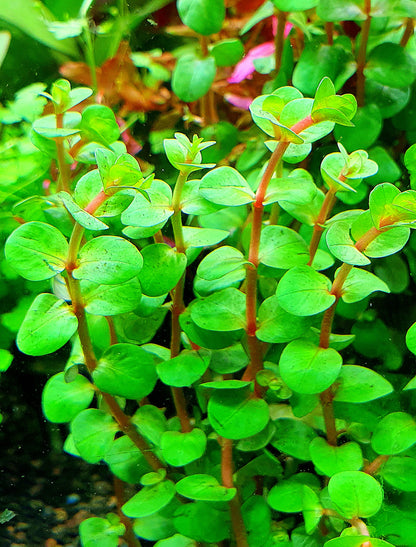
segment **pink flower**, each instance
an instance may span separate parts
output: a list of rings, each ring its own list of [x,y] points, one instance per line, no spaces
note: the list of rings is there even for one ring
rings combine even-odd
[[[230,104],[244,110],[248,110],[251,103],[252,103],[253,99],[250,97],[245,97],[235,94],[231,93],[227,93],[224,97]]]

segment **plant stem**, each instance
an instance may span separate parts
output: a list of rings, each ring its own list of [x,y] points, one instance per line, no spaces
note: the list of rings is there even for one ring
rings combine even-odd
[[[414,22],[413,18],[409,17],[407,18],[406,19],[406,23],[405,30],[401,39],[400,44],[403,48],[406,46],[410,38],[413,34],[414,30]]]
[[[247,535],[242,516],[241,511],[240,503],[237,491],[233,499],[229,501],[230,514],[232,526],[237,547],[248,547],[248,542]],[[233,440],[222,438],[221,461],[221,474],[223,487],[234,488],[233,477],[233,461],[232,450]]]
[[[57,150],[57,155],[59,174],[57,188],[58,192],[62,190],[69,193],[70,192],[69,181],[69,175],[68,166],[65,160],[64,137],[58,137],[54,139],[56,144]],[[57,129],[63,128],[64,113],[56,113],[56,125]]]
[[[320,400],[323,412],[324,419],[327,438],[328,443],[333,446],[337,446],[337,433],[334,413],[333,406],[333,394],[331,388],[329,388],[320,394]]]
[[[357,105],[360,107],[364,106],[365,96],[365,78],[364,71],[366,60],[366,53],[371,21],[371,0],[365,0],[365,10],[367,17],[365,21],[363,22],[361,32],[360,45],[357,57],[357,80],[356,87]]]
[[[114,492],[117,502],[117,512],[121,522],[125,525],[125,532],[123,536],[126,542],[128,547],[141,547],[140,542],[133,532],[132,523],[130,519],[123,514],[121,508],[125,501],[124,482],[120,479],[115,476],[113,478]]]
[[[325,228],[324,226],[327,219],[335,204],[336,200],[335,194],[337,189],[330,188],[326,194],[318,217],[315,222],[314,227],[313,233],[310,244],[309,251],[310,258],[309,259],[308,265],[312,265],[322,234]]]
[[[379,469],[390,457],[389,455],[381,455],[377,457],[363,469],[364,472],[370,475],[372,475],[376,474]]]
[[[333,45],[333,41],[334,23],[332,22],[326,22],[325,25],[325,33],[326,31],[328,45],[332,46]]]
[[[185,279],[186,273],[184,272],[173,291],[171,314],[171,337],[170,350],[171,358],[178,356],[180,352],[181,338],[181,331],[179,319],[185,308],[183,299]],[[186,248],[183,235],[181,208],[180,204],[183,187],[187,179],[187,173],[180,170],[175,186],[172,199],[172,206],[174,213],[171,218],[173,232],[177,252],[185,254]],[[192,428],[186,408],[186,402],[183,389],[178,387],[171,387],[171,391],[176,411],[181,424],[181,428],[182,432],[190,432]]]
[[[276,8],[275,13],[277,20],[277,28],[275,38],[275,68],[277,74],[281,67],[282,59],[284,44],[284,32],[288,16],[288,12],[281,11]]]

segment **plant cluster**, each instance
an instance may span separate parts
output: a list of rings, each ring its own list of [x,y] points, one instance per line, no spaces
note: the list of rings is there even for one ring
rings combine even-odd
[[[14,335],[19,352],[37,358],[53,353],[59,365],[47,381],[41,398],[44,415],[51,422],[70,426],[63,450],[92,464],[104,461],[119,482],[138,486],[129,500],[119,499],[119,513],[85,519],[79,528],[82,545],[118,546],[121,535],[130,547],[144,539],[162,547],[186,547],[204,544],[258,547],[382,547],[415,545],[416,441],[414,356],[416,349],[413,276],[416,272],[416,178],[415,110],[416,44],[413,31],[414,3],[406,0],[281,0],[227,3],[222,0],[177,0],[177,11],[183,24],[169,27],[176,40],[173,53],[131,52],[121,41],[146,10],[129,12],[123,1],[107,14],[100,34],[91,22],[92,1],[82,2],[70,19],[60,14],[43,29],[48,46],[67,54],[77,45],[87,61],[63,65],[62,73],[85,86],[75,87],[61,77],[48,86],[36,83],[19,91],[0,112],[3,129],[0,153],[3,209],[1,228],[6,259],[2,264],[2,294],[17,294],[14,302],[3,305],[0,371],[10,368]],[[133,157],[141,149],[127,127],[159,110],[148,140],[153,155]],[[13,11],[0,7],[0,18],[13,22]],[[262,43],[262,28],[273,39]],[[263,75],[249,80],[254,70]]]

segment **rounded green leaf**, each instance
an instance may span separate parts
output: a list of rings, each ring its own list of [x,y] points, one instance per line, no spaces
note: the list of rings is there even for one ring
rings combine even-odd
[[[172,75],[172,89],[179,99],[188,103],[193,102],[205,95],[209,90],[215,78],[216,72],[216,66],[214,57],[210,56],[203,58],[199,58],[192,54],[188,54],[179,58]]]
[[[338,259],[348,264],[357,265],[366,265],[370,264],[370,260],[354,246],[355,244],[350,235],[350,223],[341,220],[333,223],[329,228],[326,234],[326,241],[330,252]]]
[[[237,389],[235,390],[215,390],[208,403],[208,417],[211,424],[215,431],[221,436],[230,439],[240,439],[252,436],[261,431],[265,428],[269,420],[269,409],[267,403],[262,399],[253,399],[248,396],[245,391]]]
[[[112,345],[101,357],[96,368],[93,372],[93,378],[95,383],[100,390],[111,394],[129,399],[135,399],[139,400],[148,395],[152,392],[157,380],[157,376],[152,355],[140,347],[132,344],[121,343]]]
[[[336,297],[330,293],[331,283],[327,277],[317,272],[311,266],[299,266],[288,271],[282,278],[279,283],[276,294],[280,306],[288,312],[298,316],[305,316],[314,315],[328,309],[335,301]]]
[[[75,279],[87,279],[96,283],[112,285],[122,283],[131,279],[137,275],[141,268],[143,263],[142,256],[135,246],[126,240],[120,237],[108,236],[102,236],[93,239],[86,243],[80,250],[78,261],[78,267],[74,269],[72,274]]]
[[[390,290],[386,283],[369,271],[355,268],[352,268],[345,281],[342,288],[342,299],[347,303],[353,303],[362,300],[374,292],[379,291],[389,293]],[[337,276],[338,270],[335,275]]]
[[[396,457],[390,457],[384,464],[379,472],[383,479],[396,489],[406,492],[416,492],[416,461],[414,458],[406,456],[398,456]]]
[[[198,300],[193,303],[191,310],[191,317],[197,326],[203,329],[218,331],[233,331],[241,329],[245,327],[246,320],[245,315],[245,296],[242,292],[235,288],[228,288],[217,292],[203,299]]]
[[[68,242],[58,229],[45,223],[34,221],[23,224],[18,227],[8,238],[5,245],[5,254],[6,258],[17,273],[28,280],[37,281],[48,279],[56,275],[64,270],[68,251]]]
[[[274,421],[275,429],[275,434],[271,442],[272,445],[279,450],[284,453],[304,461],[309,461],[311,458],[309,448],[310,443],[316,436],[315,431],[308,425],[300,420],[292,418],[279,418]]]
[[[371,50],[366,60],[364,71],[364,76],[381,84],[389,86],[393,83],[395,87],[400,88],[408,86],[412,84],[416,77],[416,63],[412,56],[400,45],[389,42],[385,42],[380,44]]]
[[[162,540],[171,536],[176,531],[173,525],[172,518],[173,508],[171,511],[169,505],[158,513],[144,517],[139,518],[134,520],[133,531],[139,537],[149,541],[153,541]],[[173,500],[172,504],[176,509],[176,504]]]
[[[297,513],[302,511],[303,503],[302,499],[304,487],[309,484],[308,479],[312,476],[306,473],[302,473],[291,476],[289,479],[281,481],[279,483],[272,487],[267,497],[267,502],[274,510],[289,513]]]
[[[97,463],[104,458],[111,447],[115,434],[118,428],[111,415],[97,409],[87,409],[80,412],[71,422],[71,431],[75,445],[81,457],[89,463]]]
[[[83,547],[93,547],[96,545],[100,545],[100,547],[116,547],[119,543],[119,536],[123,535],[125,531],[125,526],[119,522],[118,526],[114,526],[109,520],[97,517],[92,517],[81,522],[79,529]]]
[[[336,382],[334,399],[335,401],[351,403],[362,403],[374,400],[389,394],[393,391],[393,387],[388,380],[379,374],[372,370],[367,368],[355,365],[344,365],[341,370]]]
[[[216,508],[212,504],[200,501],[192,503],[184,504],[176,510],[174,517],[174,525],[178,532],[189,538],[191,538],[199,542],[216,543],[221,541],[230,537],[230,524],[228,514]],[[194,547],[188,543],[179,543],[175,542],[172,547]]]
[[[377,106],[372,103],[363,107],[359,107],[352,121],[355,127],[348,127],[337,125],[334,130],[335,139],[343,144],[347,151],[351,152],[358,149],[367,149],[377,140],[382,128],[382,120],[380,112]]]
[[[198,276],[206,280],[214,280],[219,279],[229,273],[237,271],[241,272],[244,279],[245,275],[245,265],[247,262],[241,252],[233,247],[227,246],[223,246],[216,249],[203,258],[198,267],[197,272]]]
[[[175,431],[168,431],[162,434],[161,441],[161,449],[163,457],[169,465],[177,467],[186,465],[193,461],[198,459],[204,454],[207,441],[205,434],[201,429],[194,428],[190,433],[182,433]]]
[[[228,231],[212,228],[205,228],[183,226],[183,236],[186,249],[191,248],[207,247],[215,245],[222,241],[230,235]]]
[[[236,488],[227,488],[220,485],[215,477],[204,474],[196,474],[185,477],[176,484],[177,493],[188,498],[200,501],[229,501],[236,495]]]
[[[50,421],[56,423],[62,423],[71,421],[78,413],[88,407],[92,400],[94,395],[94,386],[83,376],[78,373],[72,382],[65,382],[65,373],[61,372],[49,378],[42,392],[42,406],[45,417]]]
[[[216,33],[220,31],[225,17],[225,7],[224,0],[178,0],[177,5],[178,13],[183,23],[199,34],[207,36]]]
[[[28,355],[38,356],[52,353],[62,347],[71,337],[76,332],[78,325],[78,321],[71,307],[64,301],[51,294],[40,294],[35,299],[29,309],[21,325],[18,333],[16,342],[19,349]]]
[[[279,364],[282,378],[289,388],[298,393],[309,394],[320,393],[332,385],[338,376],[342,365],[342,358],[340,354],[332,348],[322,348],[307,340],[299,339],[291,342],[286,346],[281,355]]]
[[[309,249],[304,239],[298,233],[291,229],[284,226],[279,226],[274,225],[267,226],[261,231],[259,254],[259,261],[267,266],[282,269],[289,269],[296,266],[306,265],[309,259]]]
[[[112,473],[125,482],[132,484],[137,484],[143,475],[151,471],[149,464],[146,461],[142,453],[127,435],[123,435],[113,441],[110,449],[106,452],[104,460],[108,465]]]
[[[358,471],[343,471],[331,477],[328,486],[329,494],[339,513],[344,517],[349,519],[359,517],[370,517],[377,513],[381,507],[383,499],[383,489],[376,479],[366,473]]]
[[[87,138],[88,140],[108,146],[118,140],[120,134],[120,130],[116,120],[115,115],[111,108],[103,105],[94,104],[88,106],[83,110],[81,124],[80,126],[83,136]]]
[[[171,205],[172,197],[172,190],[168,184],[159,180],[154,180],[151,187],[147,191],[148,199],[140,193],[137,193],[134,199],[127,209],[121,214],[121,221],[126,225],[141,227],[151,227],[156,226],[167,221],[169,217],[173,215],[173,210]]]
[[[416,322],[411,325],[406,334],[406,344],[408,348],[412,353],[416,355]]]
[[[319,4],[319,0],[272,0],[273,4],[280,10],[289,12],[296,11],[302,11],[310,9],[315,7]]]
[[[142,250],[143,262],[143,267],[139,274],[140,283],[144,294],[156,297],[167,293],[174,288],[182,276],[185,270],[187,262],[186,256],[182,253],[177,252],[166,244],[159,243],[146,246]]]
[[[244,54],[244,46],[240,39],[232,38],[228,39],[217,42],[211,46],[211,53],[214,57],[217,67],[228,66],[232,66],[236,64],[243,58]]]
[[[63,117],[63,127],[58,128],[55,114],[44,116],[36,120],[33,124],[33,130],[38,134],[47,139],[62,138],[77,134],[81,130],[77,127],[81,120],[81,114],[78,112],[66,112]]]
[[[363,536],[344,536],[332,539],[324,544],[324,547],[361,547],[367,543],[371,544],[371,547],[394,547],[392,544],[380,539],[376,538],[371,538],[368,536]]]
[[[331,446],[326,440],[321,437],[316,437],[310,444],[309,448],[312,461],[318,472],[327,476],[331,477],[337,473],[344,471],[357,471],[361,469],[363,465],[363,456],[359,444],[352,442],[348,442],[340,446]]]
[[[377,425],[374,431],[371,441],[372,448],[379,454],[386,455],[391,455],[398,454],[411,447],[416,443],[416,422],[410,415],[404,412],[393,412],[384,417]]]
[[[301,337],[310,326],[310,319],[293,315],[287,312],[279,305],[277,296],[271,296],[263,301],[258,311],[258,319],[259,325],[256,334],[257,338],[265,342],[274,343],[279,343],[288,342],[294,339]]]
[[[67,192],[62,191],[57,194],[62,201],[65,207],[74,220],[80,224],[84,228],[88,230],[99,231],[108,229],[108,225],[103,222],[97,218],[93,215],[89,213],[79,206],[74,200]]]
[[[85,308],[88,313],[95,315],[111,316],[130,312],[136,309],[139,304],[141,297],[141,293],[140,284],[137,277],[123,283],[114,285],[108,285],[98,284],[91,281],[81,280],[81,289],[85,304]]]
[[[246,181],[236,169],[228,166],[222,166],[208,172],[202,179],[200,185],[200,194],[207,200],[219,205],[228,206],[237,206],[253,202],[256,196]]]
[[[206,350],[183,350],[178,356],[158,364],[156,368],[160,379],[164,384],[175,387],[181,387],[190,386],[195,382],[200,379],[207,369],[210,361],[210,352]]]
[[[154,514],[167,505],[173,498],[175,494],[175,484],[167,479],[154,485],[144,487],[126,503],[121,508],[123,513],[127,516],[132,518],[145,517]]]

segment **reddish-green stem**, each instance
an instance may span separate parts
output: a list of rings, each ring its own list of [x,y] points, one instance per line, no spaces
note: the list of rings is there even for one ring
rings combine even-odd
[[[326,31],[328,45],[332,46],[333,45],[333,41],[334,23],[332,22],[326,22],[325,25],[325,33]]]
[[[280,70],[282,61],[283,50],[284,46],[284,32],[287,20],[288,14],[289,13],[276,9],[277,24],[277,28],[275,38],[275,67],[276,73]]]
[[[360,37],[360,45],[357,57],[357,76],[356,91],[357,103],[359,107],[364,106],[365,98],[365,77],[364,72],[366,61],[366,53],[371,21],[371,0],[365,0],[365,13],[368,15],[362,25]]]
[[[238,493],[237,491],[234,497],[229,503],[231,522],[235,540],[237,547],[248,547],[248,542],[247,535],[242,516]],[[233,440],[222,438],[221,461],[221,474],[223,487],[234,488],[233,477],[233,459],[232,450]]]
[[[121,508],[125,501],[124,482],[120,479],[114,475],[113,480],[114,488],[114,492],[117,502],[117,512],[121,522],[123,523],[126,529],[123,536],[126,542],[128,547],[139,547],[141,546],[140,542],[134,533],[131,520],[125,516],[121,509]]]
[[[320,394],[320,400],[322,408],[326,431],[327,439],[328,443],[333,446],[337,446],[337,434],[336,425],[333,407],[333,394],[331,388],[329,388]]]
[[[69,181],[69,173],[68,166],[65,160],[64,137],[58,137],[54,139],[56,144],[57,150],[57,156],[59,172],[58,184],[57,185],[57,190],[60,191],[70,192]],[[64,113],[56,113],[56,125],[57,129],[63,128],[63,121]]]
[[[413,35],[414,31],[414,22],[413,18],[409,17],[406,19],[406,23],[405,30],[401,39],[400,44],[403,48],[406,46],[411,36]]]
[[[364,472],[368,474],[373,475],[377,473],[378,471],[390,457],[389,455],[381,455],[377,457],[363,469]]]
[[[325,223],[335,204],[336,200],[335,194],[337,189],[330,188],[326,194],[318,217],[315,222],[314,227],[313,233],[310,244],[309,251],[310,258],[309,259],[308,265],[312,265],[324,228]]]

